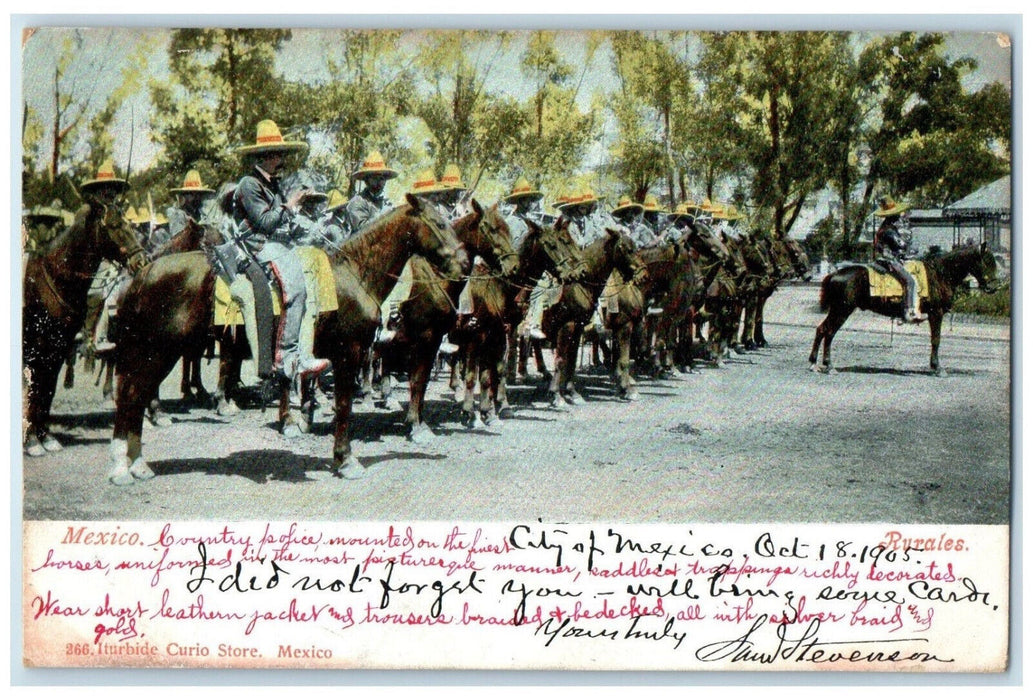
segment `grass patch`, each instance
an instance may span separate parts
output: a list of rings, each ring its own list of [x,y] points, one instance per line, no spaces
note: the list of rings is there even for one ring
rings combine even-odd
[[[997,317],[1011,317],[1011,296],[1010,285],[1006,284],[994,292],[989,294],[976,290],[961,293],[956,296],[951,310],[955,313],[973,314]]]

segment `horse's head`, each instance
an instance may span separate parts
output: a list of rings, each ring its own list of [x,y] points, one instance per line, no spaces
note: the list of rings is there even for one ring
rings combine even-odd
[[[494,205],[486,211],[474,198],[471,203],[474,212],[455,224],[455,229],[458,236],[460,226],[466,218],[473,217],[477,218],[478,249],[476,253],[486,260],[492,268],[500,271],[502,275],[507,277],[515,273],[519,265],[519,255],[513,250],[511,233],[503,217],[499,214],[497,205]]]
[[[700,222],[696,222],[689,230],[686,236],[686,242],[702,256],[721,263],[725,263],[731,258],[731,252],[719,235],[708,226]]]
[[[544,251],[548,259],[548,270],[565,284],[582,281],[587,273],[587,267],[580,250],[569,231],[569,220],[565,219],[558,220],[555,225],[542,227],[528,220],[529,231],[526,242],[531,245],[539,245]]]
[[[971,274],[976,278],[980,289],[987,293],[991,293],[997,290],[1000,283],[997,276],[997,260],[985,242],[979,246],[977,263],[971,271]]]
[[[409,253],[423,256],[446,277],[455,278],[462,277],[469,268],[469,256],[459,242],[453,229],[435,207],[428,205],[410,193],[405,196],[409,207],[406,212]]]
[[[626,280],[638,284],[644,281],[647,272],[638,255],[636,247],[630,236],[618,230],[608,228],[605,248],[607,257],[614,267],[622,276]]]
[[[147,263],[147,257],[134,229],[125,219],[123,211],[115,204],[90,204],[101,208],[92,231],[96,248],[104,258],[125,265],[133,275]]]

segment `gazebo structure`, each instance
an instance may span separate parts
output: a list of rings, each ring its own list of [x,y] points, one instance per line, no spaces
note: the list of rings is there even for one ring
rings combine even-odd
[[[943,217],[952,223],[954,234],[954,245],[962,245],[970,238],[978,242],[986,242],[993,251],[1011,251],[1011,176],[1009,175],[990,183],[943,209]],[[974,234],[977,230],[979,234],[978,239]]]

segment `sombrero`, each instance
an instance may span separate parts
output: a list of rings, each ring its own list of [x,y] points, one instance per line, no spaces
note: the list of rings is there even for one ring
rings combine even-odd
[[[520,200],[529,198],[537,200],[543,198],[544,194],[540,191],[534,190],[528,180],[524,177],[519,177],[514,184],[511,193],[505,196],[504,199],[507,202],[514,203]]]
[[[255,144],[247,146],[239,147],[235,150],[242,155],[256,155],[270,153],[294,151],[301,151],[308,148],[308,144],[303,141],[285,141],[276,123],[271,120],[263,120],[258,123],[257,127]]]
[[[590,187],[587,187],[581,191],[580,195],[576,196],[570,203],[580,205],[593,204],[598,202],[594,192]]]
[[[657,197],[653,194],[647,194],[644,198],[642,204],[644,212],[649,212],[668,213],[660,207]]]
[[[442,189],[456,189],[465,191],[467,187],[462,181],[461,173],[459,167],[454,164],[448,164],[445,169],[440,182]]]
[[[429,169],[421,172],[417,177],[412,186],[410,192],[415,195],[425,195],[443,191],[449,188],[441,185],[435,177],[433,171]]]
[[[104,161],[98,169],[97,173],[95,178],[83,182],[80,186],[80,191],[84,190],[99,189],[103,187],[112,187],[117,189],[122,192],[128,189],[129,185],[128,181],[117,177],[114,168],[113,161],[109,159]]]
[[[23,215],[28,220],[40,223],[63,221],[65,218],[62,210],[53,206],[35,206],[26,211]]]
[[[308,190],[301,196],[301,202],[320,201],[326,201],[328,198],[328,194],[321,192],[312,190]]]
[[[687,201],[679,203],[672,214],[672,220],[676,222],[683,220],[693,221],[700,214],[700,206],[693,202]]]
[[[139,225],[152,223],[152,217],[148,207],[140,207],[137,212],[137,215],[134,223]],[[168,223],[167,218],[160,212],[156,212],[153,216],[153,225],[164,225]]]
[[[349,201],[344,192],[339,189],[333,189],[329,194],[328,202],[326,207],[327,211],[334,211],[346,205]]]
[[[204,185],[197,170],[190,170],[185,176],[182,187],[171,189],[169,193],[176,194],[200,193],[203,194],[214,194],[214,190],[205,186]]]
[[[875,216],[880,217],[886,217],[902,213],[908,210],[907,205],[895,202],[890,196],[884,196],[879,199],[880,208],[875,212]]]
[[[138,222],[139,215],[136,209],[130,204],[123,215],[125,220],[131,224],[136,225]]]
[[[364,160],[361,167],[352,174],[352,178],[361,180],[372,175],[379,175],[389,179],[397,177],[398,175],[397,171],[387,167],[383,157],[379,151],[374,150],[369,153]]]
[[[730,222],[739,220],[743,218],[743,216],[737,209],[733,204],[729,204],[724,211],[724,219]]]
[[[632,201],[631,197],[626,195],[620,198],[616,208],[611,211],[611,214],[615,216],[629,210],[634,210],[638,212],[644,211],[644,205]]]

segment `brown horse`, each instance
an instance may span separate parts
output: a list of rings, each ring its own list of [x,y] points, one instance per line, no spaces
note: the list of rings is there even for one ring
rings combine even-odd
[[[955,291],[962,287],[967,277],[972,274],[984,291],[993,291],[997,283],[996,261],[988,247],[984,244],[980,246],[966,246],[949,252],[927,255],[924,260],[929,287],[929,298],[921,301],[921,310],[928,314],[931,339],[930,367],[939,376],[946,374],[940,365],[938,355],[943,317],[951,308]],[[829,314],[818,326],[809,359],[812,371],[834,373],[830,359],[830,348],[833,337],[854,310],[858,308],[898,319],[903,315],[900,298],[871,297],[867,267],[860,265],[850,265],[826,276],[822,282],[820,298],[821,309]],[[817,364],[818,348],[823,342],[823,355],[821,367]]]
[[[554,352],[554,370],[550,387],[553,407],[561,407],[567,404],[583,404],[584,400],[576,389],[574,383],[577,356],[584,326],[591,320],[611,272],[617,270],[625,280],[633,280],[641,269],[631,237],[609,228],[606,235],[581,250],[586,269],[584,281],[564,285],[558,301],[545,310],[543,317],[543,331],[552,341]]]
[[[717,275],[730,254],[722,239],[711,228],[700,225],[688,228],[674,243],[642,250],[640,254],[648,272],[648,288],[644,288],[652,305],[660,309],[661,314],[647,317],[646,331],[643,335],[644,346],[639,351],[640,357],[651,357],[652,371],[662,374],[691,370],[693,331],[696,312],[704,303],[704,292]],[[651,344],[651,335],[656,339]]]
[[[34,257],[26,262],[23,287],[23,318],[22,341],[24,370],[27,383],[24,446],[30,457],[61,449],[60,443],[49,433],[48,424],[59,371],[84,322],[87,311],[87,295],[102,258],[124,264],[133,272],[145,263],[145,253],[133,230],[115,205],[106,206],[92,202],[79,209],[73,223],[51,244],[45,255]]]
[[[562,284],[575,282],[583,277],[586,271],[580,250],[569,233],[569,221],[561,220],[559,226],[541,226],[527,220],[528,231],[519,244],[519,264],[517,274],[504,277],[493,276],[477,277],[471,283],[473,315],[478,320],[473,328],[467,328],[452,337],[460,346],[459,354],[465,374],[463,409],[470,419],[470,426],[475,428],[496,423],[511,411],[508,399],[506,371],[508,364],[515,366],[518,343],[518,327],[526,314],[529,295],[546,272]],[[480,403],[474,407],[474,388],[480,383]]]
[[[799,242],[793,239],[759,236],[756,240],[774,264],[774,273],[761,279],[755,294],[748,298],[745,305],[741,341],[746,351],[766,347],[767,343],[763,333],[763,313],[765,305],[780,283],[795,277],[803,278],[808,275],[810,267],[808,257]]]
[[[406,203],[377,219],[360,234],[346,243],[331,259],[339,307],[336,312],[321,315],[316,325],[315,354],[330,359],[334,367],[336,413],[333,474],[355,478],[365,471],[350,450],[351,399],[364,348],[371,344],[380,320],[380,305],[411,255],[421,255],[440,267],[446,276],[459,276],[465,256],[451,228],[434,210],[410,195]],[[141,437],[144,408],[185,350],[197,347],[208,334],[212,316],[215,275],[202,252],[173,255],[158,259],[136,276],[127,293],[121,313],[123,335],[116,351],[119,377],[115,426],[111,446],[112,466],[107,477],[114,483],[122,485],[154,476],[142,455]],[[281,424],[288,418],[281,410]]]
[[[455,329],[460,295],[469,280],[470,268],[464,269],[459,277],[443,276],[430,262],[420,255],[411,259],[413,283],[409,296],[400,306],[401,332],[388,348],[397,360],[403,355],[408,369],[410,400],[405,419],[410,440],[420,443],[433,437],[433,432],[425,423],[423,414],[426,392],[434,362],[443,336]],[[472,212],[453,223],[453,228],[470,261],[477,255],[485,260],[492,274],[510,275],[514,272],[518,263],[507,224],[495,205],[486,210],[475,200],[471,200]],[[382,391],[385,401],[389,398],[389,387],[385,381]]]

